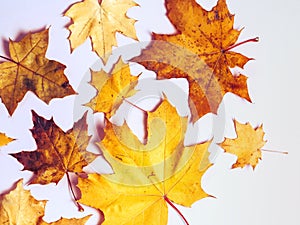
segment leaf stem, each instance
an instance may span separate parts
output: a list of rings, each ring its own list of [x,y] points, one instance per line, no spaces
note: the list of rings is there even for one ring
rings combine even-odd
[[[68,181],[68,185],[70,189],[74,202],[78,209],[78,211],[83,212],[84,210],[84,209],[80,204],[79,202],[78,204],[78,200],[73,189],[73,188],[70,177],[68,171],[66,171],[67,181]]]
[[[228,48],[222,50],[223,54],[224,53],[236,47],[249,42],[257,42],[259,41],[259,37],[254,37],[256,38],[253,38],[240,42],[228,47]]]
[[[185,223],[186,225],[190,225],[189,224],[187,220],[177,207],[171,202],[169,198],[165,195],[164,198],[165,201],[175,210]]]
[[[124,99],[124,95],[123,98],[122,96],[123,100],[132,106],[140,110],[144,113],[147,113],[147,111],[143,109],[129,101],[125,98]]]
[[[288,152],[284,151],[268,150],[269,149],[261,149],[261,151],[269,152],[274,153],[284,154],[288,154]]]

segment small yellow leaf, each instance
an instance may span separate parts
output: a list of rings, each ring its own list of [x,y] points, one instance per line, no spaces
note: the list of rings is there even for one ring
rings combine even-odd
[[[122,103],[124,98],[130,97],[136,93],[135,87],[138,80],[138,76],[131,76],[129,65],[124,63],[121,58],[120,58],[110,73],[106,73],[106,72],[102,70],[98,72],[92,71],[92,79],[91,83],[97,90],[97,95],[86,105],[92,108],[96,112],[105,112],[107,119],[111,118]]]
[[[237,137],[236,139],[231,139],[225,138],[224,142],[219,145],[227,152],[231,153],[237,156],[237,162],[231,167],[235,168],[239,167],[244,168],[247,164],[255,168],[261,158],[261,148],[265,145],[266,141],[263,140],[264,132],[262,126],[258,127],[254,129],[249,123],[243,124],[235,121],[235,126]]]

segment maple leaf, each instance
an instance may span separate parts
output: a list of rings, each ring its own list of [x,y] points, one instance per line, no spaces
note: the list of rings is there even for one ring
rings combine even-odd
[[[0,224],[7,225],[34,225],[38,224],[38,221],[43,217],[44,213],[44,208],[47,201],[38,201],[33,198],[28,190],[23,190],[22,180],[19,180],[14,190],[10,191],[8,194],[0,196]]]
[[[208,196],[201,187],[200,182],[202,176],[210,165],[208,158],[208,147],[210,142],[187,147],[183,146],[184,134],[186,127],[187,117],[182,118],[177,115],[176,109],[169,104],[165,98],[155,112],[149,114],[148,122],[149,136],[149,141],[144,147],[131,132],[126,123],[118,130],[108,121],[105,129],[106,135],[101,142],[100,146],[106,159],[110,164],[114,170],[114,174],[102,175],[94,174],[90,174],[87,179],[79,179],[78,185],[82,193],[82,197],[79,201],[84,204],[102,210],[105,218],[103,225],[110,224],[122,224],[126,225],[143,224],[158,224],[163,225],[167,224],[168,216],[168,211],[167,204],[174,208],[185,221],[184,217],[172,202],[182,205],[190,207],[195,201]],[[166,127],[163,127],[163,121]]]
[[[111,72],[107,73],[103,70],[99,71],[91,71],[92,75],[92,79],[91,84],[97,89],[97,93],[95,97],[86,105],[92,108],[96,112],[104,112],[107,118],[111,118],[119,107],[125,98],[129,97],[135,94],[138,91],[134,89],[136,85],[138,80],[138,76],[131,76],[130,69],[129,65],[124,63],[120,57],[118,61],[114,66]]]
[[[9,46],[10,58],[0,56],[2,58],[8,61],[0,64],[0,96],[3,102],[6,106],[10,115],[12,115],[16,108],[18,103],[22,100],[24,96],[28,91],[32,91],[34,93],[45,102],[49,103],[51,99],[64,97],[75,93],[64,73],[65,66],[55,61],[45,58],[45,56],[48,44],[48,29],[35,33],[29,33],[19,42],[9,41]]]
[[[77,203],[77,198],[73,190],[69,175],[69,172],[81,173],[83,168],[95,159],[96,155],[86,150],[90,137],[87,135],[86,112],[81,119],[74,124],[73,128],[64,133],[54,122],[52,117],[51,120],[47,120],[39,116],[34,112],[32,110],[34,127],[31,131],[37,144],[37,150],[32,152],[22,152],[11,155],[24,165],[24,170],[28,170],[33,172],[34,176],[30,181],[31,184],[48,184],[52,182],[58,183],[66,173],[68,183],[76,205],[79,211],[85,210]]]
[[[93,51],[95,51],[105,62],[112,49],[112,47],[117,45],[115,34],[118,32],[137,40],[136,34],[134,26],[135,20],[127,17],[126,14],[127,10],[132,7],[138,5],[131,0],[104,0],[100,1],[96,0],[85,0],[74,4],[66,11],[64,15],[72,19],[72,24],[67,28],[71,31],[69,38],[72,50],[73,50],[83,43],[89,37],[92,42]]]
[[[189,85],[189,102],[192,113],[192,117],[193,121],[210,112],[216,113],[218,107],[223,97],[227,92],[231,92],[251,102],[247,88],[247,79],[244,75],[234,76],[229,69],[237,66],[242,68],[251,59],[239,53],[231,51],[234,47],[247,42],[257,42],[258,38],[250,39],[240,43],[236,43],[240,33],[239,30],[233,29],[234,19],[234,15],[230,14],[225,0],[219,0],[216,6],[211,11],[207,11],[199,5],[193,0],[180,1],[176,0],[166,0],[167,16],[175,27],[177,31],[175,34],[165,35],[153,33],[153,39],[147,48],[142,51],[141,55],[132,59],[132,61],[137,62],[149,69],[155,71],[158,79],[175,78],[187,78]]]
[[[82,168],[95,159],[96,155],[85,150],[87,146],[90,138],[87,134],[86,113],[81,119],[74,124],[74,127],[66,132],[63,131],[54,123],[53,118],[47,120],[41,117],[32,110],[34,127],[30,129],[37,144],[37,150],[29,152],[22,152],[11,155],[24,165],[24,170],[28,170],[33,171],[36,176],[32,179],[30,183],[48,184],[52,182],[58,183],[67,172],[75,172],[79,173],[82,172]]]
[[[0,133],[0,147],[3,146],[7,145],[9,143],[15,139],[13,139],[11,138],[6,136],[4,133]]]
[[[249,123],[244,124],[234,121],[237,138],[235,139],[230,139],[226,138],[220,145],[226,152],[231,153],[237,156],[237,162],[231,167],[234,168],[240,167],[242,168],[249,164],[254,169],[258,163],[261,158],[261,148],[265,145],[266,141],[263,140],[264,132],[262,126],[260,126],[254,129]]]
[[[42,220],[43,215],[44,217],[44,212],[46,201],[38,201],[32,197],[29,190],[23,190],[22,180],[19,180],[17,183],[15,188],[8,193],[4,195],[4,194],[0,195],[0,224],[3,225],[57,225],[70,224],[70,223],[79,225],[83,225],[88,220],[90,216],[85,217],[80,219],[66,219],[62,218],[61,220],[51,223],[48,223]]]

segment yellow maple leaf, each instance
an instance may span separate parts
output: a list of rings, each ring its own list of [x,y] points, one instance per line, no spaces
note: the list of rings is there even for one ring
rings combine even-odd
[[[48,29],[47,29],[40,32],[27,34],[20,42],[9,41],[9,46],[10,58],[0,56],[0,58],[7,60],[7,62],[0,63],[0,96],[3,102],[6,106],[10,115],[12,115],[16,108],[18,103],[22,100],[24,96],[28,91],[32,91],[34,93],[42,100],[48,104],[51,99],[64,97],[75,93],[64,73],[65,66],[55,61],[45,58],[45,56],[48,44]]]
[[[73,23],[68,27],[71,32],[69,38],[72,50],[76,48],[84,42],[89,37],[92,42],[93,51],[95,51],[99,57],[106,61],[109,55],[107,54],[112,51],[112,47],[117,45],[115,34],[118,32],[132,38],[137,39],[134,26],[135,20],[127,17],[126,14],[127,10],[132,7],[138,5],[131,0],[104,0],[100,1],[96,0],[85,0],[74,4],[65,12],[65,16],[70,17]]]
[[[7,145],[9,143],[15,139],[13,139],[11,138],[6,136],[4,133],[0,133],[0,147],[3,146]]]
[[[97,93],[95,97],[86,105],[92,108],[96,112],[104,112],[107,118],[111,118],[119,107],[123,101],[123,99],[134,95],[138,91],[134,89],[136,85],[138,80],[138,76],[131,76],[129,65],[124,63],[121,58],[120,58],[113,68],[111,72],[107,74],[104,70],[98,71],[91,71],[92,75],[92,79],[91,84],[97,89]]]
[[[127,225],[150,224],[163,225],[167,224],[168,216],[168,204],[172,207],[184,218],[173,203],[189,207],[196,201],[207,196],[200,184],[202,176],[209,167],[210,163],[208,159],[208,147],[210,142],[187,147],[184,147],[183,143],[186,126],[187,118],[182,118],[178,116],[174,107],[173,108],[165,99],[157,109],[157,112],[150,113],[148,119],[149,139],[148,143],[144,146],[134,136],[126,124],[122,126],[119,131],[108,122],[106,129],[106,136],[100,143],[104,156],[114,170],[114,174],[104,175],[90,174],[87,179],[79,179],[78,185],[82,193],[82,197],[79,201],[84,204],[101,210],[104,214],[105,220],[103,225],[120,224]],[[164,127],[162,121],[165,123]]]
[[[11,155],[24,165],[24,170],[29,170],[34,172],[34,176],[30,182],[31,183],[48,184],[52,182],[57,183],[61,180],[63,176],[69,172],[82,172],[82,168],[95,159],[96,155],[86,150],[90,138],[87,134],[86,114],[78,121],[74,124],[73,128],[64,133],[54,122],[53,119],[47,120],[33,112],[33,120],[34,126],[31,131],[37,144],[37,150],[29,152],[22,151]]]
[[[241,54],[231,51],[234,47],[247,42],[257,42],[257,38],[252,39],[236,44],[240,31],[233,28],[234,20],[234,15],[230,14],[225,0],[219,0],[216,6],[209,11],[207,11],[203,8],[194,0],[187,0],[183,1],[173,0],[166,0],[167,16],[175,27],[178,32],[169,35],[153,34],[153,39],[147,48],[142,51],[141,55],[132,59],[132,61],[140,63],[148,69],[157,72],[157,79],[180,78],[187,78],[189,85],[189,103],[192,113],[192,118],[194,122],[207,113],[211,112],[216,113],[219,105],[223,97],[227,92],[231,92],[250,101],[247,88],[247,79],[244,75],[234,76],[229,68],[238,67],[242,67],[251,59]]]
[[[231,153],[237,156],[237,162],[231,167],[234,168],[240,167],[242,168],[249,165],[255,168],[261,158],[261,148],[265,145],[266,141],[263,140],[264,132],[262,126],[260,126],[254,129],[249,123],[244,124],[234,121],[236,130],[237,138],[231,139],[226,138],[220,145],[226,152]]]
[[[44,217],[44,212],[46,201],[38,201],[32,197],[29,190],[23,190],[22,180],[19,180],[16,184],[14,189],[9,192],[10,193],[0,195],[0,224],[3,225],[62,225],[67,224],[84,225],[86,221],[91,217],[87,216],[83,218],[77,219],[67,219],[63,218],[55,222],[49,223],[42,220],[43,215]]]

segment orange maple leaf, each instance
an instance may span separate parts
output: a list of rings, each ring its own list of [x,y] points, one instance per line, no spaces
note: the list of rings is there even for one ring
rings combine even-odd
[[[16,108],[18,103],[22,100],[24,96],[28,91],[32,91],[34,93],[42,100],[47,103],[54,98],[59,98],[74,94],[76,94],[70,85],[68,80],[64,73],[65,66],[64,65],[52,60],[48,60],[45,56],[48,44],[48,29],[47,29],[40,32],[27,34],[20,42],[9,41],[9,48],[11,59],[0,55],[0,58],[7,60],[9,62],[4,62],[0,64],[0,96],[3,102],[6,106],[10,115],[12,115]]]
[[[230,14],[225,0],[219,0],[216,6],[211,11],[207,11],[199,5],[193,0],[180,1],[178,0],[166,0],[167,15],[170,20],[176,29],[176,33],[171,35],[153,34],[153,40],[147,48],[140,55],[131,60],[137,62],[145,66],[147,69],[155,71],[158,79],[175,78],[187,78],[189,85],[189,103],[192,113],[192,117],[193,121],[210,112],[216,113],[218,107],[223,97],[227,92],[231,92],[250,101],[247,88],[247,78],[243,75],[236,76],[232,74],[229,68],[237,66],[243,68],[250,58],[230,50],[241,44],[252,41],[257,42],[258,38],[250,39],[240,43],[236,43],[240,33],[239,30],[233,29],[234,19],[234,15]]]
[[[237,138],[231,139],[226,138],[220,145],[226,152],[231,153],[237,156],[237,162],[231,167],[234,168],[240,167],[242,168],[249,165],[255,168],[261,158],[261,148],[265,145],[266,141],[263,140],[264,132],[262,126],[256,127],[258,128],[254,128],[248,123],[244,124],[234,121]]]

